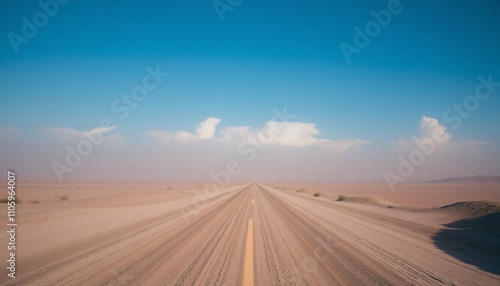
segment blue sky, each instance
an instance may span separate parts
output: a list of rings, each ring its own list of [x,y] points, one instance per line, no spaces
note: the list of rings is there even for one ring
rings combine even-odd
[[[196,126],[209,117],[219,118],[218,132],[232,126],[260,128],[273,117],[272,109],[285,107],[297,117],[293,121],[315,124],[320,133],[318,139],[347,140],[359,139],[369,141],[363,150],[393,159],[391,142],[418,135],[419,122],[425,116],[437,119],[440,125],[447,127],[455,142],[476,141],[487,142],[482,153],[498,156],[500,137],[498,126],[500,100],[497,91],[454,131],[442,117],[445,111],[474,93],[480,74],[500,81],[499,1],[400,1],[401,13],[391,15],[390,21],[349,64],[338,45],[343,42],[353,44],[356,26],[363,28],[373,17],[369,12],[387,9],[389,1],[243,1],[220,19],[211,1],[125,1],[73,1],[58,5],[58,11],[27,43],[19,45],[16,54],[8,36],[11,32],[22,36],[23,16],[32,21],[33,15],[43,8],[36,2],[3,1],[0,5],[0,34],[4,35],[0,45],[0,89],[3,99],[0,108],[0,126],[18,128],[21,139],[35,145],[48,140],[44,128],[68,128],[83,132],[96,128],[103,117],[110,117],[118,128],[112,131],[119,134],[132,150],[153,144],[146,133],[152,130],[195,132]],[[109,109],[112,102],[141,82],[148,66],[157,66],[170,75],[123,121]],[[494,173],[499,161],[492,161],[485,170]],[[60,156],[55,150],[55,160],[64,156],[64,147]]]

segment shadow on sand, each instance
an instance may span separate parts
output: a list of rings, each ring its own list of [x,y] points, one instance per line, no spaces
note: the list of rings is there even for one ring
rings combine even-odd
[[[440,230],[433,238],[433,242],[439,249],[463,262],[477,267],[485,271],[498,275],[500,275],[500,213],[497,213],[475,218],[459,220],[445,225],[448,228]]]

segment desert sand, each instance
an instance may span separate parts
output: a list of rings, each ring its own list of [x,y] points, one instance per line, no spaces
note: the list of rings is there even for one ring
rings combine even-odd
[[[1,269],[0,285],[500,285],[500,184],[403,184],[393,193],[384,185],[294,185],[253,183],[229,186],[220,190],[204,189],[204,185],[190,184],[160,184],[19,182],[18,193],[22,203],[18,207],[18,267],[15,279],[8,279],[5,267]],[[0,253],[3,260],[7,259],[6,232],[2,231]],[[0,220],[6,222],[6,207],[3,203]]]

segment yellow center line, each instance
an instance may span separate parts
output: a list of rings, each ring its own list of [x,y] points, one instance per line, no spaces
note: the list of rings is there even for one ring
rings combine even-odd
[[[253,265],[253,219],[249,219],[248,224],[247,236],[247,240],[245,256],[244,270],[243,279],[243,285],[246,286],[253,286],[254,284]]]

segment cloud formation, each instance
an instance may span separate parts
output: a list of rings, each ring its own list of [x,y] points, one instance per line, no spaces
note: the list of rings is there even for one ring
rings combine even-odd
[[[177,141],[188,140],[195,141],[205,139],[214,139],[217,125],[222,121],[214,117],[210,117],[200,123],[199,124],[196,129],[196,135],[186,131],[179,131],[171,133],[172,132],[158,130],[154,130],[146,132],[146,135],[159,143],[164,144],[173,141]]]
[[[336,152],[345,152],[371,142],[357,139],[353,140],[343,140],[321,139],[317,137],[320,132],[313,123],[268,121],[260,128],[254,129],[247,126],[233,126],[227,127],[220,131],[220,137],[215,136],[217,125],[222,121],[218,118],[210,117],[199,124],[196,130],[196,134],[192,134],[186,131],[178,131],[173,133],[166,131],[154,130],[146,133],[149,137],[160,144],[164,144],[172,141],[199,140],[213,140],[223,142],[236,142],[251,141],[258,145],[279,146],[296,147],[319,146],[326,147]]]
[[[439,138],[438,143],[444,144],[449,142],[453,136],[447,132],[447,128],[439,123],[438,120],[430,117],[423,116],[420,121],[418,128],[420,135],[420,139],[435,138],[433,137]]]
[[[41,129],[42,134],[51,139],[61,143],[69,143],[78,140],[103,136],[106,134],[108,134],[117,128],[117,126],[113,126],[109,127],[100,127],[92,129],[89,131],[80,131],[70,128],[48,127]],[[111,134],[107,136],[114,141],[120,141],[124,139],[120,136],[115,134]]]
[[[211,117],[204,121],[199,124],[196,130],[197,130],[196,135],[197,136],[202,139],[210,139],[214,138],[215,133],[217,125],[222,121],[219,118]]]
[[[237,139],[241,140],[258,139],[260,144],[272,146],[304,147],[311,146],[319,146],[326,147],[335,152],[345,152],[357,147],[370,143],[369,141],[356,139],[354,140],[344,140],[322,139],[316,137],[321,134],[314,123],[291,122],[287,122],[267,121],[262,128],[254,130],[245,126],[233,127],[229,127],[221,131],[222,137],[226,140],[232,140]]]
[[[448,132],[446,127],[440,124],[438,120],[434,118],[423,116],[420,120],[417,128],[420,134],[412,136],[411,140],[403,138],[400,138],[396,143],[397,150],[401,153],[406,153],[412,151],[418,147],[417,143],[423,144],[423,142],[434,142],[436,146],[436,151],[442,153],[453,153],[462,150],[468,150],[474,152],[480,152],[480,147],[488,144],[488,142],[473,140],[460,142],[452,140],[453,135]]]

